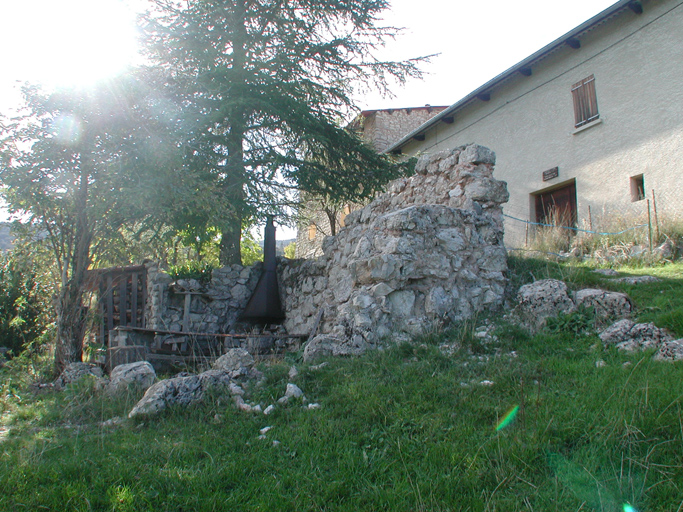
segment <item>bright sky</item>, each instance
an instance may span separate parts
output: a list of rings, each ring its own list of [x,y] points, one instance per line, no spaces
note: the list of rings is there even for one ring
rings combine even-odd
[[[612,4],[614,0],[411,0],[392,0],[392,10],[385,15],[385,23],[407,29],[398,39],[388,43],[380,58],[397,60],[439,53],[424,69],[427,74],[423,81],[412,81],[403,88],[395,88],[395,98],[382,98],[376,94],[357,99],[361,109],[414,107],[424,105],[450,105],[495,76]],[[0,60],[0,113],[14,108],[20,100],[19,85],[25,81],[39,82],[49,86],[62,85],[88,85],[119,71],[134,60],[136,48],[133,5],[144,5],[144,0],[3,0],[0,4],[0,46],[3,50]],[[292,238],[293,231],[280,227],[277,238]]]

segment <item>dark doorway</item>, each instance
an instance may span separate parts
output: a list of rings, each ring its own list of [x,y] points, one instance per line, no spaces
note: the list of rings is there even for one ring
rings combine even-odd
[[[577,227],[577,212],[576,189],[575,180],[571,182],[552,189],[535,194],[535,204],[536,222],[543,224],[554,226]]]

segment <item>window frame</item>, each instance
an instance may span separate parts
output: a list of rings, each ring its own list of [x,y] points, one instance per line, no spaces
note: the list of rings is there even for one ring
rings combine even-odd
[[[594,75],[593,74],[572,85],[571,90],[573,101],[574,110],[575,128],[580,128],[598,120],[600,117],[597,100]]]

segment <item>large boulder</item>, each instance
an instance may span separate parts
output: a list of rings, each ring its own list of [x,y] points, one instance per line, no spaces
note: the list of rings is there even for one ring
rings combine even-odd
[[[673,336],[665,329],[659,328],[651,323],[636,323],[626,318],[615,323],[600,333],[599,337],[606,345],[613,344],[621,350],[629,352],[634,352],[651,348],[656,348],[661,346],[666,342],[673,341]]]
[[[561,281],[552,279],[544,279],[523,286],[518,290],[516,313],[522,324],[534,331],[541,329],[546,323],[547,319],[562,314],[570,313],[576,310],[576,306],[570,297],[565,283]]]
[[[633,311],[633,304],[628,295],[618,292],[609,291],[598,289],[583,289],[578,291],[574,295],[574,300],[577,307],[592,307],[597,317],[603,319],[612,319],[629,317]]]
[[[134,418],[140,416],[156,414],[172,406],[188,406],[199,402],[204,398],[207,391],[212,390],[220,391],[223,389],[232,394],[231,388],[233,383],[231,377],[232,372],[228,372],[221,370],[209,370],[198,375],[186,375],[160,381],[149,388],[143,397],[130,412],[128,418]]]
[[[62,388],[70,384],[78,381],[86,377],[94,378],[97,382],[101,382],[103,377],[103,371],[98,365],[81,362],[73,362],[68,364],[57,379],[55,380],[54,385],[57,388]]]
[[[156,414],[171,406],[179,405],[186,406],[200,401],[203,396],[202,382],[198,375],[179,377],[159,381],[148,389],[143,397],[134,407],[130,412],[128,418],[134,418],[140,416]]]
[[[146,361],[139,361],[134,363],[118,365],[112,370],[108,387],[108,391],[114,394],[128,389],[132,387],[141,390],[146,390],[155,383],[156,375],[154,369],[150,363]]]
[[[254,359],[248,351],[242,348],[234,348],[227,351],[227,352],[216,360],[213,365],[213,369],[228,372],[238,372],[244,369],[251,369],[255,363]]]
[[[671,362],[683,360],[683,339],[676,339],[678,340],[667,341],[663,342],[660,348],[654,356],[654,359],[658,361],[669,361]]]

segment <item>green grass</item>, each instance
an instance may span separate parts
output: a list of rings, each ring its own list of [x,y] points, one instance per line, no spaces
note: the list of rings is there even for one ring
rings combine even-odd
[[[596,336],[544,332],[532,337],[516,327],[499,322],[496,344],[476,339],[471,323],[352,359],[332,359],[319,371],[298,363],[300,374],[295,381],[321,409],[307,410],[299,406],[280,407],[272,416],[242,414],[218,394],[200,406],[174,411],[139,422],[127,420],[112,428],[100,423],[115,416],[124,416],[138,397],[134,394],[111,401],[86,382],[63,393],[32,394],[11,368],[2,369],[1,425],[10,431],[0,438],[0,510],[191,511],[195,510],[280,511],[623,511],[626,503],[642,511],[683,511],[683,364],[653,363],[650,353],[627,355],[601,347]],[[573,287],[606,283],[632,295],[640,318],[677,325],[683,294],[682,264],[644,270],[663,278],[663,282],[624,288],[590,273],[591,268],[515,260],[514,272],[570,279]],[[251,399],[266,406],[283,394],[292,357],[261,365],[267,381],[250,389]],[[438,347],[445,342],[461,347],[451,356],[444,356]],[[513,407],[520,409],[505,428],[495,429]],[[260,428],[272,426],[265,440],[258,439]],[[620,269],[631,275],[642,269]]]

